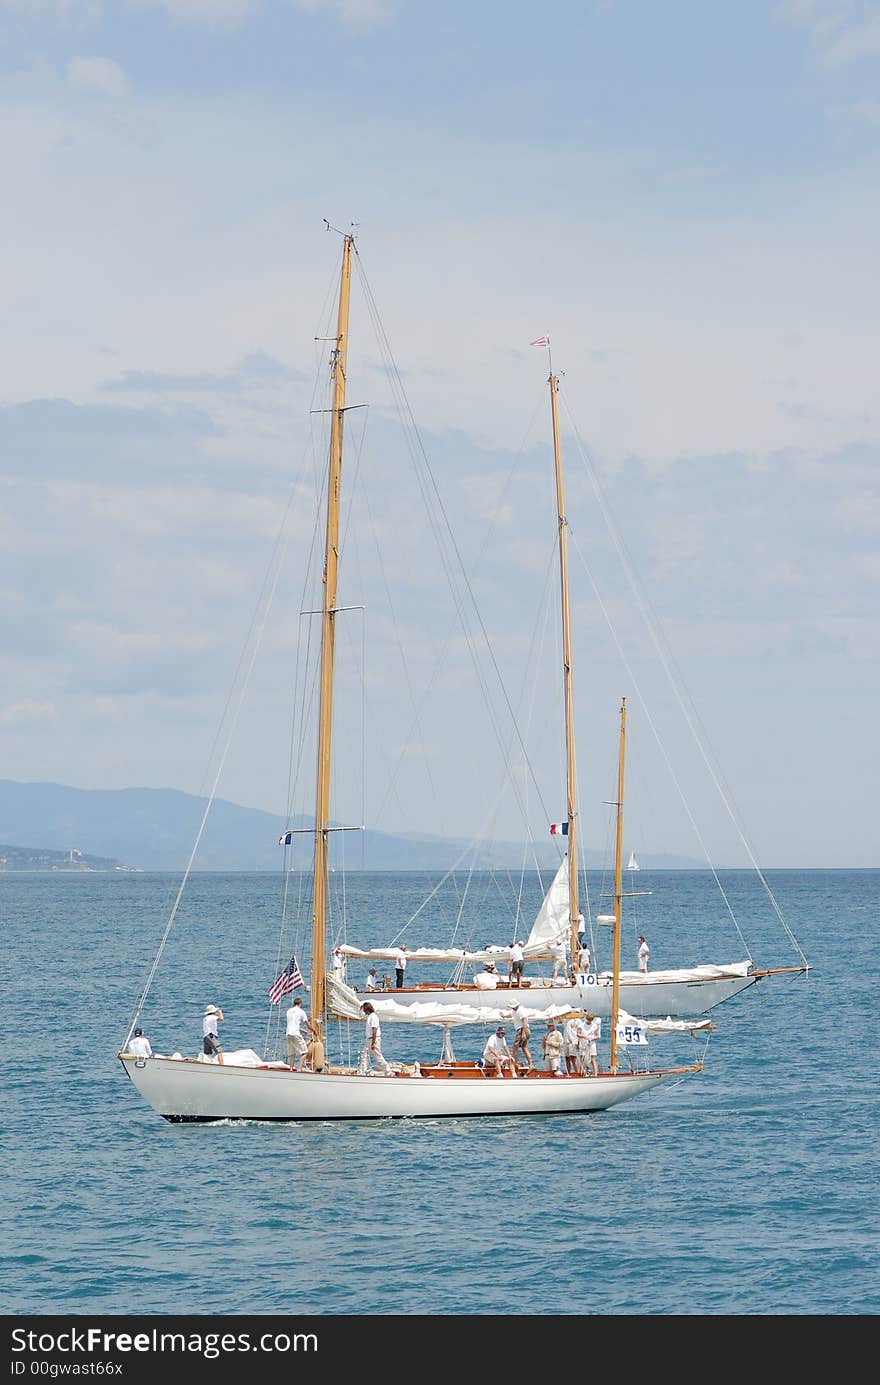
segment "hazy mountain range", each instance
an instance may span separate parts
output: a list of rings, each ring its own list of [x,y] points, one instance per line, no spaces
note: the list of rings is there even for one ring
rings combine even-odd
[[[0,780],[0,843],[36,851],[78,853],[139,869],[176,871],[186,864],[204,811],[205,799],[172,789],[129,788],[118,790],[85,790],[57,784]],[[308,826],[304,822],[289,824],[278,815],[215,799],[193,868],[214,871],[280,870],[284,859],[278,836],[289,826]],[[394,835],[368,830],[334,834],[331,838],[331,862],[371,870],[445,869],[453,865],[470,844],[464,839],[439,838],[421,834]],[[523,843],[483,843],[464,858],[463,866],[521,868],[523,861]],[[700,865],[690,858],[657,856],[641,860],[644,868],[686,868]],[[312,859],[311,835],[293,837],[294,865],[308,867]],[[552,866],[560,857],[556,842],[538,847],[542,866]],[[604,864],[588,857],[587,866]]]

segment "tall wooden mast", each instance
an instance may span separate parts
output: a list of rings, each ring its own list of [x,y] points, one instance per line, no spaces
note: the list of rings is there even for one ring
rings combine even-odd
[[[335,630],[339,549],[339,523],[352,251],[353,237],[347,234],[344,239],[340,283],[336,342],[331,355],[331,374],[333,383],[323,578],[322,619],[315,825],[311,1017],[319,1032],[325,1011],[328,844]]]
[[[567,806],[571,968],[577,967],[579,900],[578,892],[576,782],[572,665],[566,516],[558,410],[558,378],[551,372],[549,379],[556,480],[562,615],[563,669],[567,772]]]
[[[617,1072],[617,1025],[619,1001],[619,985],[621,934],[622,866],[623,812],[626,724],[626,698],[621,701],[616,830],[614,905],[614,928],[611,1021],[611,1042],[610,1071]]]

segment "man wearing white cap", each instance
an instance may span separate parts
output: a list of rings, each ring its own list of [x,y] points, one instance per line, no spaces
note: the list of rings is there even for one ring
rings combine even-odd
[[[219,1043],[218,1026],[224,1019],[223,1010],[214,1005],[209,1005],[205,1008],[203,1023],[203,1053],[207,1056],[216,1056],[218,1061],[222,1065],[224,1061],[221,1047]]]

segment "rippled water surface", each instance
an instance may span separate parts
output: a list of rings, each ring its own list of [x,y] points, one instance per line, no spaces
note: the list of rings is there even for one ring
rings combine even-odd
[[[0,876],[6,982],[2,1016],[6,1194],[0,1210],[6,1259],[0,1280],[0,1309],[7,1313],[199,1313],[216,1313],[875,1314],[880,1308],[876,1221],[877,1089],[870,1049],[876,1025],[875,939],[880,871],[770,873],[784,915],[814,967],[810,979],[770,979],[715,1011],[705,1073],[602,1114],[539,1118],[285,1125],[169,1126],[141,1102],[115,1058],[144,974],[159,943],[172,881],[159,875]],[[204,1004],[223,1005],[225,1046],[264,1048],[277,938],[279,881],[269,875],[196,876],[149,997],[143,1024],[157,1050],[196,1053]],[[652,966],[740,960],[746,951],[718,913],[709,876],[658,871],[635,926],[652,944]],[[378,875],[356,879],[347,900],[350,940],[384,943],[425,894],[426,876]],[[765,925],[755,881],[733,873],[727,881],[756,962],[786,966],[796,959],[775,919]],[[506,904],[486,886],[478,942],[509,942]],[[403,1058],[439,1048],[439,1039],[385,1026],[385,1054]],[[411,943],[439,941],[440,906],[410,930]],[[657,1062],[691,1061],[690,1045],[663,1039],[653,1049]],[[460,1056],[476,1056],[479,1037],[455,1040]],[[720,928],[711,944],[700,933],[717,915]]]

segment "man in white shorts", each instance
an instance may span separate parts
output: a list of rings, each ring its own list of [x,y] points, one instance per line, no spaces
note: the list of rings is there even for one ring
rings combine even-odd
[[[288,1058],[290,1069],[303,1070],[307,1053],[307,1043],[303,1033],[304,1029],[310,1037],[312,1033],[312,1027],[303,1007],[301,998],[297,997],[286,1013],[286,1031]]]
[[[488,1039],[483,1052],[484,1071],[489,1075],[493,1074],[500,1079],[503,1075],[503,1067],[509,1067],[513,1076],[517,1075],[512,1055],[505,1038],[505,1030],[503,1026],[499,1026],[494,1034]]]

